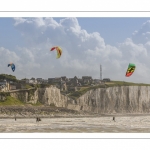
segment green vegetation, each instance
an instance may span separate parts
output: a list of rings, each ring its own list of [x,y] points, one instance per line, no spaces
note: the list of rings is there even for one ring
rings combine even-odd
[[[53,84],[49,84],[45,83],[46,84],[37,84],[33,86],[36,88],[46,88],[51,86]]]
[[[18,99],[14,98],[10,96],[6,96],[6,99],[4,101],[0,101],[0,106],[17,106],[15,105],[20,106],[22,106],[27,104],[31,104],[33,106],[42,106],[43,104],[38,101],[36,104],[29,103],[25,103],[21,101]]]
[[[33,88],[31,85],[27,84],[26,83],[25,88],[28,89]]]
[[[18,81],[15,76],[6,74],[0,74],[0,80],[6,80],[11,81],[18,82]]]
[[[8,92],[0,92],[0,95],[5,96],[10,96],[10,93]]]
[[[150,84],[138,83],[127,82],[121,81],[112,81],[110,82],[106,82],[105,85],[109,86],[107,87],[118,86],[150,86]]]
[[[11,105],[23,105],[25,104],[21,101],[17,99],[10,96],[6,96],[6,100],[4,101],[0,101],[0,106]]]

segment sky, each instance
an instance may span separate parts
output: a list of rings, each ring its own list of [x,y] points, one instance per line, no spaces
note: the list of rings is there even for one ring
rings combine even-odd
[[[91,76],[95,79],[100,79],[100,63],[102,66],[103,74],[103,78],[109,78],[112,80],[116,80],[143,83],[150,83],[150,41],[150,18],[99,18],[29,18],[31,17],[23,18],[6,18],[2,17],[0,20],[0,73],[15,75],[18,79],[27,78],[31,78],[33,77],[46,79],[56,77],[66,76],[70,78],[76,76],[80,78],[83,76]],[[134,73],[131,77],[124,77],[129,63],[133,63],[136,65],[136,69]],[[63,51],[61,58],[56,59],[56,52],[49,49],[54,46],[60,46]],[[12,61],[16,66],[15,72],[12,72],[11,68],[6,66]]]

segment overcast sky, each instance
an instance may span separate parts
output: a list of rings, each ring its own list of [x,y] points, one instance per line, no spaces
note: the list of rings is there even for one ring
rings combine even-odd
[[[0,73],[15,75],[18,79],[35,77],[36,78],[44,78],[44,79],[63,76],[72,77],[76,76],[80,78],[83,76],[91,76],[98,79],[100,78],[100,64],[102,64],[103,74],[103,78],[109,78],[113,80],[120,80],[134,82],[150,83],[150,18],[0,18]],[[136,69],[133,75],[128,78],[124,76],[129,63],[133,63],[136,65]],[[51,52],[50,48],[54,46],[60,46],[64,50],[60,59],[56,59],[56,51]],[[15,72],[12,72],[11,68],[7,68],[8,62],[13,62],[16,66]]]

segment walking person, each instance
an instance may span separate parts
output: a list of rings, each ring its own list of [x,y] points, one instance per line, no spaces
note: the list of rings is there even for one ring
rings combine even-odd
[[[39,121],[37,116],[36,121],[37,123]]]
[[[15,116],[15,122],[16,120],[16,114]]]
[[[113,120],[115,123],[115,117],[113,115]]]

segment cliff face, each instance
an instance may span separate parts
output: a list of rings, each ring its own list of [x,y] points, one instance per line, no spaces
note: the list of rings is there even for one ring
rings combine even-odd
[[[11,96],[21,100],[26,103],[37,103],[37,101],[41,102],[43,104],[50,105],[54,105],[58,107],[63,107],[74,110],[91,112],[98,113],[129,113],[146,113],[150,112],[150,87],[146,86],[127,86],[117,87],[101,88],[89,91],[76,100],[73,100],[61,94],[59,89],[55,87],[52,86],[48,88],[38,88],[38,89],[14,92],[11,92],[10,95]],[[0,95],[0,100],[4,101],[5,100],[5,96]]]
[[[95,90],[91,90],[82,96],[76,101],[77,105],[69,105],[69,108],[72,108],[77,110],[81,110],[93,112],[98,113],[142,113],[146,113],[150,112],[150,87],[146,86],[123,86],[121,87],[112,87],[100,89],[100,88]]]
[[[18,99],[26,103],[30,103],[35,104],[39,101],[41,103],[47,105],[52,105],[58,107],[63,107],[67,108],[67,102],[69,99],[69,98],[61,94],[59,89],[54,86],[52,86],[48,88],[39,88],[35,90],[36,89],[29,90],[10,92],[10,96]],[[1,96],[0,99],[4,101],[4,96]]]
[[[43,104],[50,105],[54,105],[58,107],[67,107],[67,102],[69,98],[61,94],[59,89],[55,87],[50,87],[48,88],[40,88],[37,90],[38,96],[38,100]]]

